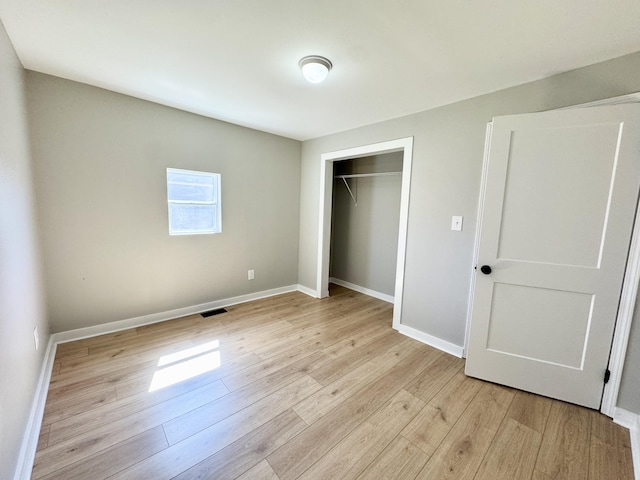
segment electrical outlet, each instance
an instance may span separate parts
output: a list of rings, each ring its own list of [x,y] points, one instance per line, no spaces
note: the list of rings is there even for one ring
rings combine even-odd
[[[37,326],[35,326],[33,332],[35,345],[35,349],[38,350],[39,346],[39,337],[38,330]]]
[[[251,270],[248,270],[248,280],[254,280],[255,276],[255,273],[253,269],[249,269]]]

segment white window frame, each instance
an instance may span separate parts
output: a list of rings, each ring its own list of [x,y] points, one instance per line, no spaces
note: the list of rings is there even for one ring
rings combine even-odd
[[[222,219],[221,196],[221,174],[206,172],[181,169],[171,168],[167,168],[167,193],[168,225],[170,236],[183,235],[215,234],[222,233]],[[205,177],[209,177],[213,179],[213,200],[208,202],[198,201],[172,200],[169,197],[169,173],[187,174]],[[171,204],[188,204],[195,205],[210,206],[215,212],[216,221],[212,229],[176,230],[171,229]]]

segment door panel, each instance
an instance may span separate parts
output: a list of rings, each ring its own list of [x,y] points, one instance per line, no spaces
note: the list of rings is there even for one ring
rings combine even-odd
[[[578,369],[582,367],[593,302],[593,295],[527,286],[496,283],[494,287],[487,343],[487,350],[507,355],[518,356],[532,360]],[[575,314],[576,322],[563,322],[568,314]],[[531,342],[530,340],[539,336],[544,337],[545,342]],[[569,344],[565,341],[566,337],[575,340]]]
[[[486,276],[477,269],[466,370],[469,375],[594,408],[599,407],[622,284],[640,184],[640,105],[619,105],[494,118],[487,164],[485,193],[480,226],[478,264],[492,266],[492,273]]]
[[[504,206],[500,232],[498,256],[517,260],[589,266],[596,266],[599,262],[606,216],[612,189],[612,180],[616,170],[616,149],[621,128],[620,124],[612,124],[558,129],[524,130],[513,132],[511,137]],[[583,169],[590,170],[591,175],[580,175]],[[527,212],[526,217],[522,215],[523,210]]]

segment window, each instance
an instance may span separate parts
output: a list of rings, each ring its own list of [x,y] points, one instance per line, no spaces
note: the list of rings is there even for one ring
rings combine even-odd
[[[220,174],[167,168],[167,188],[169,223],[169,235],[175,235],[210,233],[221,233],[221,178]]]

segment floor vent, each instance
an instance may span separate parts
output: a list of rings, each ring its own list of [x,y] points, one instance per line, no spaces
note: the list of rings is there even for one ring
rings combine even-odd
[[[218,308],[220,309],[209,310],[211,311],[202,312],[201,315],[203,317],[208,317],[220,314],[225,313],[228,311],[224,308]]]

